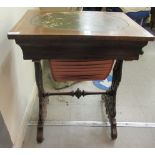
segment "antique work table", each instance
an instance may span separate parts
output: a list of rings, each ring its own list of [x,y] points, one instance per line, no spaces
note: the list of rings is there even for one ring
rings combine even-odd
[[[36,82],[38,87],[39,105],[39,114],[37,138],[38,143],[43,141],[43,127],[45,118],[46,110],[46,105],[48,101],[48,96],[53,95],[69,95],[79,97],[87,95],[93,95],[102,94],[102,96],[105,100],[106,112],[108,116],[111,126],[111,135],[112,139],[116,139],[117,137],[116,121],[115,117],[116,113],[116,96],[117,88],[121,80],[122,68],[123,60],[138,60],[141,53],[142,55],[142,48],[150,41],[154,40],[154,36],[152,35],[143,28],[133,21],[123,13],[101,12],[61,12],[57,13],[51,12],[42,12],[38,10],[29,10],[23,17],[8,34],[8,39],[15,39],[16,43],[20,46],[23,52],[23,56],[24,60],[33,60],[35,67],[35,72]],[[61,93],[51,93],[45,92],[43,85],[42,76],[41,60],[45,60],[46,59],[59,59],[64,60],[68,59],[75,60],[115,60],[115,64],[113,70],[113,77],[111,89],[106,92],[92,92],[82,91],[78,88],[76,91]]]

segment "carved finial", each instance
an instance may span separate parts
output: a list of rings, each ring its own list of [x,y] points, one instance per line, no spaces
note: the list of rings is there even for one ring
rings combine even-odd
[[[77,89],[75,92],[75,96],[79,99],[82,95],[82,91],[78,88]]]

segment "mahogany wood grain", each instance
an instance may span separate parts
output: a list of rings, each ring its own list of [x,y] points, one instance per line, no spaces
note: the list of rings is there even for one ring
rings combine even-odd
[[[20,37],[26,38],[31,36],[31,38],[36,37],[40,38],[41,37],[45,37],[47,36],[51,38],[63,36],[68,38],[73,37],[78,37],[82,38],[89,37],[100,37],[100,36],[105,39],[120,40],[131,40],[136,39],[136,41],[141,40],[152,40],[153,36],[126,15],[124,13],[118,12],[114,13],[110,12],[88,12],[90,11],[82,12],[63,12],[57,13],[35,10],[29,10],[24,16],[16,25],[10,32],[13,33],[8,36],[13,39]],[[37,24],[36,25],[33,21],[36,17],[37,19],[41,16],[46,16],[48,15],[52,15],[55,17],[53,18],[58,18],[62,17],[63,19],[61,25],[67,22],[69,23],[71,19],[72,24],[66,24],[61,27],[60,26],[48,28],[48,26],[44,26]],[[15,32],[17,34],[12,34]],[[57,21],[52,21],[55,22]]]
[[[23,55],[24,59],[38,60],[43,59],[103,59],[107,60],[112,59],[137,60],[139,58],[139,54],[142,53],[142,48],[150,41],[154,39],[154,36],[144,29],[123,13],[103,12],[91,12],[87,11],[83,12],[62,12],[58,13],[35,10],[29,10],[23,17],[8,34],[8,39],[15,39],[17,44],[21,47],[23,51]]]

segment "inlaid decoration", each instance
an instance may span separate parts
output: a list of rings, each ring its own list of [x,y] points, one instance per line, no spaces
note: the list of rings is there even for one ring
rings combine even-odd
[[[127,22],[124,20],[120,18],[116,17],[110,13],[103,13],[103,15],[96,18],[94,14],[83,14],[81,17],[79,13],[75,12],[76,13],[63,12],[60,13],[48,13],[40,15],[38,15],[32,18],[31,22],[33,25],[40,26],[47,28],[60,29],[67,29],[85,31],[108,31],[112,31],[112,32],[117,30],[123,29],[129,26]]]

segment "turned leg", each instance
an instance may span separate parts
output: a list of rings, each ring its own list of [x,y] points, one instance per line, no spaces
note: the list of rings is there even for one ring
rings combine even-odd
[[[42,142],[44,138],[43,137],[43,129],[44,121],[46,116],[47,110],[46,106],[48,101],[48,97],[44,97],[44,92],[45,94],[43,86],[42,71],[41,65],[40,61],[36,61],[34,62],[35,68],[35,77],[38,90],[39,104],[39,116],[37,130],[37,142],[40,143]]]
[[[112,139],[116,139],[117,137],[117,126],[115,117],[116,115],[116,97],[117,89],[121,80],[122,70],[123,60],[116,60],[115,65],[113,69],[113,75],[112,84],[110,89],[106,94],[102,95],[102,99],[106,100],[105,101],[106,112],[108,116],[111,127],[111,137]]]

